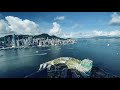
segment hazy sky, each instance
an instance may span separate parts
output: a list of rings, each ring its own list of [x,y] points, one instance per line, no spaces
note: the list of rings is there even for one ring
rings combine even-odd
[[[17,34],[31,34],[33,35],[43,33],[47,33],[51,35],[54,35],[62,37],[73,37],[77,38],[82,37],[103,36],[120,36],[120,13],[118,12],[1,12],[0,15],[0,36],[7,35],[4,33],[9,33],[13,32]]]

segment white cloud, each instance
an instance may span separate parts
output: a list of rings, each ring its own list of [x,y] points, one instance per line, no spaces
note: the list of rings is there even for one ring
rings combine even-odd
[[[51,28],[49,34],[52,35],[53,35],[63,38],[69,38],[73,37],[73,34],[71,33],[67,33],[62,31],[60,24],[56,23],[58,22],[53,22],[53,25],[52,30]]]
[[[115,12],[110,16],[112,17],[109,23],[109,24],[114,25],[120,25],[120,15],[117,15],[119,14]]]
[[[0,33],[7,33],[9,30],[8,25],[2,18],[0,21]]]
[[[51,28],[49,33],[50,35],[54,35],[64,38],[88,38],[98,36],[110,36],[110,37],[114,36],[119,37],[120,35],[120,30],[105,31],[99,30],[95,30],[87,31],[83,30],[85,31],[81,30],[83,31],[70,32],[66,32],[62,31],[60,24],[56,23],[58,22],[53,22],[53,25],[52,30]],[[77,25],[77,24],[73,26],[75,27],[79,26]]]
[[[7,20],[7,21],[9,25],[8,27],[12,30],[10,31],[12,31],[18,34],[30,34],[28,35],[39,34],[40,33],[39,26],[39,25],[34,22],[27,19],[23,20],[17,17],[12,16],[8,16],[4,18]]]
[[[0,37],[5,36],[3,35],[7,34],[11,32],[9,27],[8,26],[7,22],[5,20],[1,19],[0,22]]]
[[[107,36],[111,37],[114,36],[119,37],[120,35],[120,30],[108,31],[103,31],[95,30],[91,32],[77,32],[79,33],[76,32],[75,36],[79,37],[83,37],[86,38],[87,36],[87,38],[91,37],[100,36]]]
[[[103,31],[93,31],[93,35],[96,36],[120,36],[120,30],[116,30],[107,32]]]
[[[95,31],[87,32],[81,31],[68,33],[64,33],[62,36],[66,38],[88,38],[98,36],[106,36],[113,37],[111,36],[120,37],[120,30],[116,30],[107,32],[108,31],[103,31],[93,30]]]
[[[107,36],[108,34],[108,32],[106,32],[94,30],[92,33],[93,36]]]
[[[53,19],[55,20],[64,20],[65,18],[65,16],[57,16],[57,17]]]
[[[62,33],[61,27],[60,26],[57,22],[53,22],[53,28],[51,29],[50,30],[49,34],[52,35],[60,36]]]
[[[81,30],[83,31],[71,32],[66,32],[62,31],[60,24],[56,23],[58,22],[53,22],[53,25],[52,30],[51,28],[49,33],[50,35],[54,35],[64,38],[86,38],[98,36],[120,36],[120,30],[107,31],[97,30],[92,30],[91,32],[89,31],[85,31]],[[79,25],[76,25],[78,24],[74,25],[75,27]]]
[[[120,31],[118,30],[113,31],[109,32],[109,36],[120,36]]]
[[[72,32],[70,33],[63,33],[61,37],[64,38],[73,38],[73,33]]]
[[[80,25],[76,23],[76,25],[75,23],[72,27],[72,29],[80,28]]]

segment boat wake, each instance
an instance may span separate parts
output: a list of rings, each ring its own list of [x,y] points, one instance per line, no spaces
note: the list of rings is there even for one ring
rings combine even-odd
[[[41,56],[42,55],[46,55],[48,53],[41,53],[43,54],[39,54],[27,55],[22,56],[22,57],[26,57],[39,55]]]
[[[44,51],[48,51],[52,49],[47,49],[45,50],[41,50]]]

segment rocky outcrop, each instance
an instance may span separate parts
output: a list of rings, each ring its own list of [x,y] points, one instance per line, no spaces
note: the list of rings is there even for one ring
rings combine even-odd
[[[83,61],[74,58],[68,57],[60,57],[62,58],[58,58],[54,60],[41,64],[40,63],[40,67],[39,70],[35,73],[31,75],[30,75],[26,77],[31,77],[35,76],[36,77],[35,75],[39,75],[38,73],[40,73],[44,71],[46,71],[46,75],[44,72],[45,76],[48,76],[45,78],[79,78],[83,77],[86,78],[90,77],[92,66],[92,62],[93,64],[92,60],[87,59],[81,60]],[[39,77],[41,76],[37,76]]]
[[[60,57],[62,58],[58,58],[48,62],[41,64],[40,63],[40,67],[38,71],[26,77],[27,78],[119,78],[116,76],[112,75],[97,67],[93,66],[93,61],[88,59],[80,60],[74,58],[68,57]]]

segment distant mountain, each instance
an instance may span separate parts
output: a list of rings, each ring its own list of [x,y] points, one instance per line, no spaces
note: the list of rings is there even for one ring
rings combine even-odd
[[[24,39],[29,37],[38,38],[43,38],[48,39],[46,38],[51,39],[55,39],[66,40],[66,39],[58,37],[54,35],[51,36],[45,33],[42,34],[33,36],[31,35],[15,35],[16,37],[16,39]],[[8,36],[1,37],[0,40],[1,41],[5,40],[4,39],[4,37],[9,38],[10,38],[11,41],[12,39],[12,35],[6,35]]]
[[[93,37],[91,38],[98,39],[112,39],[112,38],[116,39],[120,39],[120,37],[115,37],[103,36],[95,36],[97,37]]]
[[[33,38],[43,38],[47,39],[47,36],[49,38],[51,36],[45,33],[42,34],[33,36]]]
[[[69,39],[73,39],[71,38],[66,38]]]
[[[66,39],[58,37],[54,35],[52,35],[51,38],[55,39],[56,38],[62,40],[66,40]]]
[[[43,38],[48,39],[46,38],[51,39],[55,39],[66,40],[63,38],[61,38],[54,35],[51,36],[45,33],[42,34],[33,36],[33,38]]]

